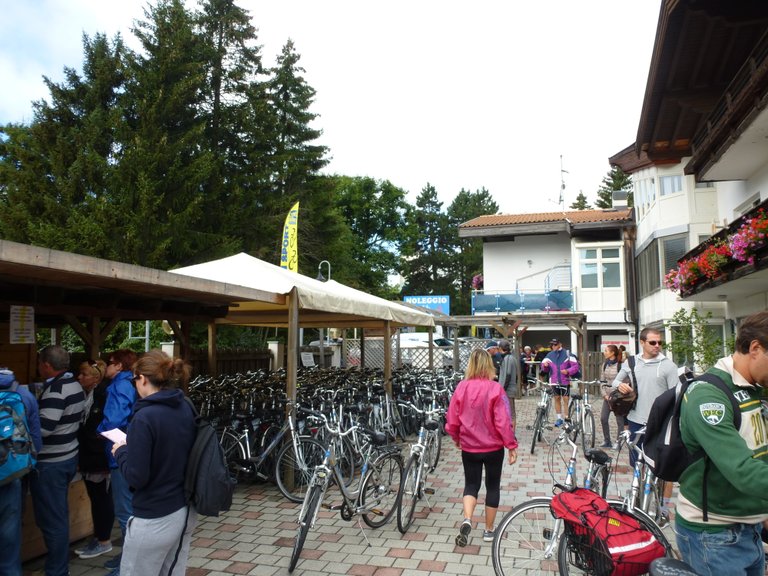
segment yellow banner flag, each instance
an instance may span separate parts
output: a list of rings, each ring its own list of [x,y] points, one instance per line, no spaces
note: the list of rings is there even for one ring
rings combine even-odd
[[[286,218],[283,232],[280,267],[294,272],[298,272],[298,245],[297,230],[299,206],[299,202],[296,202],[289,212]]]

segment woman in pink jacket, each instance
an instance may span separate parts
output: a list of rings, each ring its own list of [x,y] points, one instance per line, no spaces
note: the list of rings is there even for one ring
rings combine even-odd
[[[446,431],[461,450],[465,477],[465,485],[463,493],[463,507],[464,519],[455,540],[457,546],[466,546],[472,526],[472,519],[482,479],[483,466],[486,476],[485,529],[483,535],[484,541],[491,542],[494,536],[494,523],[500,499],[500,485],[505,446],[509,451],[507,460],[511,465],[516,461],[518,445],[511,422],[510,405],[503,387],[495,380],[495,370],[492,358],[488,352],[482,349],[475,349],[470,356],[464,380],[460,382],[452,397],[447,415]]]

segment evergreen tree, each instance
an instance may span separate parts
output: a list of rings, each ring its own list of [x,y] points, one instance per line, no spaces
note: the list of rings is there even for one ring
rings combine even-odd
[[[455,249],[455,256],[450,265],[451,275],[454,280],[452,298],[452,314],[467,315],[471,313],[471,279],[476,274],[482,272],[483,266],[483,244],[480,238],[459,238],[458,229],[460,224],[482,215],[496,214],[500,208],[486,188],[482,188],[474,193],[462,189],[447,209],[449,224],[449,229]]]
[[[123,250],[128,261],[163,269],[230,254],[238,244],[223,231],[208,228],[204,191],[211,178],[215,163],[214,155],[203,145],[207,119],[202,113],[206,83],[207,52],[195,28],[195,16],[185,10],[182,0],[159,0],[155,6],[145,10],[146,21],[138,22],[133,31],[142,44],[143,53],[132,58],[131,79],[127,90],[132,106],[129,115],[130,128],[126,136],[120,171],[121,179],[115,191],[115,213],[119,215],[124,233]]]
[[[121,151],[119,136],[124,119],[123,109],[127,52],[119,35],[111,42],[103,35],[97,34],[93,39],[83,35],[84,59],[82,76],[71,68],[65,68],[65,80],[59,84],[43,79],[50,93],[50,102],[43,100],[33,103],[33,120],[29,126],[11,124],[1,128],[0,151],[0,234],[6,239],[101,257],[113,257],[119,253],[119,238],[110,227],[112,216],[109,207],[109,197]]]
[[[597,192],[597,199],[594,206],[604,209],[612,208],[612,191],[623,191],[627,192],[627,202],[629,207],[633,206],[633,201],[632,182],[630,176],[624,173],[620,167],[614,166],[609,171],[603,179],[601,184]]]
[[[591,205],[587,201],[586,197],[582,191],[580,191],[576,199],[570,206],[571,209],[578,210],[586,210],[591,209]]]
[[[437,198],[437,190],[428,183],[417,198],[416,205],[407,211],[405,233],[402,248],[402,275],[405,279],[403,294],[451,294],[454,280],[450,275],[450,264],[456,250],[455,245],[451,242],[448,217],[442,210],[443,204]]]

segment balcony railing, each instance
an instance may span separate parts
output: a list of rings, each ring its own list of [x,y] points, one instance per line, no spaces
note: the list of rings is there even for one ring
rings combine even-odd
[[[545,313],[552,312],[573,311],[573,292],[568,290],[534,291],[521,290],[517,291],[480,291],[472,291],[472,314],[531,313]]]

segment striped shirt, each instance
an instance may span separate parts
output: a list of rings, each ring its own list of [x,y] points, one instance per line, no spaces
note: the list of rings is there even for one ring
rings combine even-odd
[[[64,372],[46,381],[38,401],[41,432],[44,446],[38,455],[38,460],[42,462],[62,462],[78,455],[78,434],[85,401],[85,395],[80,384],[74,377],[71,372]]]

